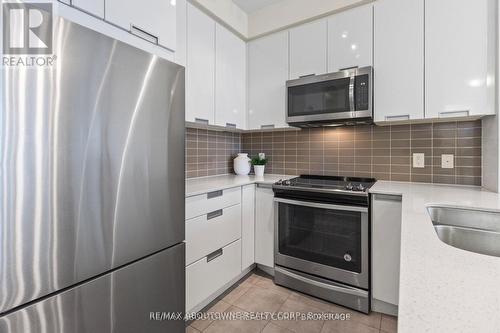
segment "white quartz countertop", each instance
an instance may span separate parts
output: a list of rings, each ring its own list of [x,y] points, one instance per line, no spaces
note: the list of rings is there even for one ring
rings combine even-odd
[[[252,175],[245,176],[233,175],[226,175],[186,179],[186,197],[202,194],[209,192],[221,190],[234,187],[243,186],[249,184],[272,184],[281,179],[289,179],[296,176],[284,175],[264,174],[263,178]]]
[[[428,205],[439,204],[463,207],[485,208],[491,210],[500,210],[500,195],[477,187],[440,185],[379,181],[370,189],[371,193],[402,195],[401,261],[398,332],[428,332],[445,333],[468,332],[475,333],[500,332],[500,258],[478,254],[458,249],[445,244],[438,238],[426,209]]]

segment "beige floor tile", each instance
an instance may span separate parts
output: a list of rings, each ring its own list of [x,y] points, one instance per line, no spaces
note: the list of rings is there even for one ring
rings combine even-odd
[[[288,329],[294,332],[299,333],[319,333],[323,326],[323,320],[313,321],[315,320],[278,320],[272,322],[277,325]],[[310,313],[317,313],[319,314],[323,312],[319,309],[303,303],[293,300],[288,299],[279,310],[279,312],[297,313],[301,313],[305,314]]]
[[[396,333],[397,331],[397,317],[390,316],[383,314],[382,313],[381,324],[381,331],[385,333]]]
[[[273,280],[269,278],[265,277],[261,277],[255,284],[257,286],[261,288],[268,289],[276,292],[282,294],[287,297],[292,293],[292,291],[288,289],[275,284]]]
[[[230,304],[234,304],[235,301],[244,294],[250,289],[250,286],[245,284],[246,285],[239,285],[230,292],[225,296],[224,296],[222,300]]]
[[[381,314],[379,313],[373,312],[368,315],[363,314],[352,310],[350,311],[348,310],[351,315],[351,321],[358,322],[363,324],[374,328],[379,329],[381,324]]]
[[[231,305],[231,304],[225,302],[221,300],[215,304],[209,309],[205,312],[223,312],[229,309]],[[213,320],[206,319],[201,319],[193,322],[192,322],[190,326],[200,331],[202,331],[208,327],[213,321]]]
[[[273,323],[268,323],[264,329],[263,329],[262,333],[291,333],[294,331],[291,331],[283,327],[281,327]]]
[[[187,328],[186,326],[185,333],[198,333],[201,332],[196,329],[190,326],[188,326]]]
[[[257,287],[252,287],[243,295],[237,299],[234,303],[236,306],[247,311],[262,312],[268,311],[273,312],[278,310],[284,303],[288,296],[278,293],[274,291]]]
[[[379,333],[379,329],[367,326],[359,322],[351,321],[342,321],[336,320],[338,321],[325,321],[323,328],[320,333]]]
[[[252,273],[246,278],[242,281],[239,282],[239,284],[243,286],[250,287],[254,286],[260,279],[261,277],[258,275],[254,273]]]
[[[203,332],[206,333],[257,333],[261,332],[268,322],[264,320],[216,320],[209,325]],[[231,307],[226,312],[241,312],[244,311],[235,307]]]

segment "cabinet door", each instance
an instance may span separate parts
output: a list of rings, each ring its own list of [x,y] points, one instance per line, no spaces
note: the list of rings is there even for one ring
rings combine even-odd
[[[327,20],[319,20],[290,29],[290,79],[295,79],[303,76],[315,74],[317,75],[327,73]]]
[[[439,1],[426,1],[425,14],[425,57],[426,65],[425,72],[426,118],[451,117],[470,115],[494,114],[494,86],[493,79],[495,75],[495,39],[495,0],[441,0]]]
[[[189,3],[188,2],[187,15],[187,56],[186,79],[186,121],[199,121],[214,124],[215,69],[215,23],[211,18]]]
[[[187,37],[186,39],[187,19],[187,0],[176,0],[177,11],[176,24],[176,31],[177,35],[176,39],[175,62],[183,66],[186,66],[186,45]]]
[[[171,50],[175,50],[176,46],[176,2],[163,0],[142,0],[139,5],[138,2],[133,0],[105,0],[105,19],[145,39],[163,46]],[[79,0],[82,2],[88,2],[88,0]]]
[[[216,24],[216,37],[215,90],[215,124],[222,126],[236,127],[241,129],[245,129],[246,111],[246,43],[231,32],[219,24]]]
[[[256,205],[255,228],[255,262],[269,267],[274,267],[274,201],[273,203],[274,195],[271,187],[257,186],[256,193]]]
[[[355,67],[372,66],[373,36],[373,9],[372,5],[366,5],[333,15],[328,20],[328,72],[335,72],[346,68]]]
[[[103,18],[104,18],[104,8],[105,4],[104,0],[72,0],[72,5],[77,8],[87,12],[98,17]]]
[[[399,289],[400,246],[401,238],[401,196],[379,195],[373,195],[372,206],[372,294],[373,298],[393,305],[398,305]]]
[[[242,186],[242,224],[241,228],[242,262],[242,271],[255,263],[255,252],[254,254],[255,243],[255,184]]]
[[[249,42],[248,47],[248,92],[249,96],[248,119],[249,120],[248,129],[259,129],[269,127],[287,127],[286,120],[286,82],[288,78],[288,32],[283,31]]]
[[[420,119],[424,119],[424,0],[378,0],[374,6],[374,42],[375,46],[374,53],[374,113],[375,121],[382,121]]]

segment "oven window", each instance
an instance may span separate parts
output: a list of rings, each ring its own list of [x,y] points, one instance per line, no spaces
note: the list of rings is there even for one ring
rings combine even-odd
[[[362,213],[348,211],[308,207],[283,203],[279,203],[279,223],[278,227],[279,239],[279,252],[285,255],[354,272],[361,273],[361,229]]]
[[[344,78],[323,82],[291,87],[288,88],[288,116],[303,116],[315,114],[333,113],[346,112],[350,112],[349,97],[349,90],[350,78]]]

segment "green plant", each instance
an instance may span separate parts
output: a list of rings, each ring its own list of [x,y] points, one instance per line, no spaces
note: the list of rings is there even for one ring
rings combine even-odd
[[[251,164],[255,166],[256,165],[266,165],[267,161],[264,154],[262,153],[257,156],[253,157],[251,160]]]

